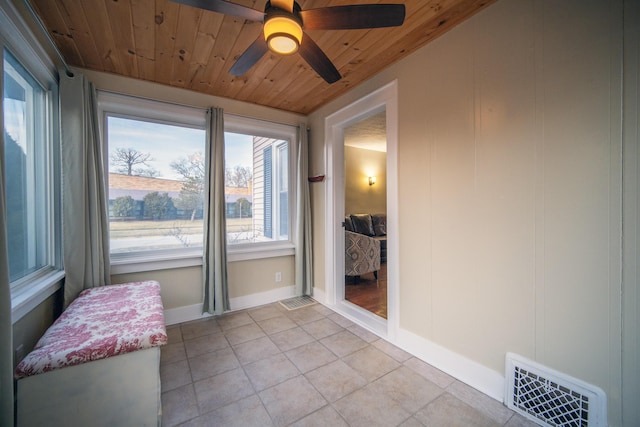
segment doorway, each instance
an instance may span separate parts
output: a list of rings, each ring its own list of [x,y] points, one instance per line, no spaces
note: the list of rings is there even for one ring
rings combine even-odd
[[[387,142],[386,137],[386,109],[361,119],[343,130],[344,147],[345,243],[345,300],[362,308],[386,320],[388,311],[387,290],[387,241],[386,220],[387,216],[386,165]]]
[[[327,186],[325,195],[326,217],[326,230],[325,275],[326,279],[325,302],[336,311],[381,336],[394,341],[398,326],[398,241],[397,182],[397,123],[398,119],[397,104],[397,83],[394,81],[326,118],[325,123],[327,174]],[[385,182],[387,223],[386,260],[386,268],[387,314],[386,319],[348,301],[345,297],[345,230],[342,225],[345,220],[345,188],[346,184],[345,163],[345,135],[352,126],[381,114],[384,115],[386,150],[386,171]]]

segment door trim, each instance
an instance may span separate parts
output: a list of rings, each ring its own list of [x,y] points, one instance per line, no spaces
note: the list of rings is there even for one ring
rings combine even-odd
[[[325,118],[325,150],[326,168],[325,217],[326,221],[325,236],[325,303],[333,309],[392,342],[396,341],[399,324],[399,271],[398,174],[397,160],[398,142],[398,120],[397,79]],[[387,244],[388,306],[387,321],[349,302],[344,300],[344,240],[342,224],[344,212],[344,129],[364,118],[386,109],[387,163],[387,227],[388,237]]]

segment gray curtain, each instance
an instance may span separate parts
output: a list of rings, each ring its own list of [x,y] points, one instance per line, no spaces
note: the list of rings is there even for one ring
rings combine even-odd
[[[295,277],[296,295],[307,295],[311,296],[313,293],[313,265],[311,215],[308,175],[308,132],[305,124],[301,124],[299,128],[299,142],[297,164],[297,188],[296,231],[295,266]]]
[[[205,188],[204,207],[205,228],[204,233],[203,267],[204,283],[204,301],[203,312],[218,315],[229,309],[229,299],[227,275],[226,248],[225,176],[224,131],[224,113],[222,108],[209,108],[207,112],[207,141],[205,161],[206,167],[205,179],[207,184]]]
[[[13,426],[14,420],[13,357],[11,300],[9,272],[6,221],[5,186],[4,139],[4,131],[0,131],[0,138],[0,354],[0,405],[0,426],[5,427]],[[5,129],[0,114],[0,128]]]
[[[63,245],[65,275],[64,304],[66,308],[83,289],[110,284],[110,273],[108,225],[103,161],[97,117],[96,94],[92,84],[80,72],[70,76],[64,72],[60,72],[60,83],[62,176],[62,205]]]

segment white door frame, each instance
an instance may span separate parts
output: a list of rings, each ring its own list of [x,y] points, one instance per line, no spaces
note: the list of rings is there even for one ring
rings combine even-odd
[[[397,147],[398,143],[398,116],[397,81],[394,80],[381,88],[325,118],[326,160],[326,168],[325,217],[326,221],[325,238],[325,303],[333,309],[390,341],[395,342],[399,325],[399,296],[398,189]],[[388,314],[387,321],[349,302],[344,299],[344,234],[342,224],[344,220],[344,129],[367,117],[386,109],[387,162],[387,236]]]

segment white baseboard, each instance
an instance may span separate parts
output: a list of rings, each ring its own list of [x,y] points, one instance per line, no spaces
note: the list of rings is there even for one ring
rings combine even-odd
[[[230,299],[230,311],[235,311],[254,307],[274,302],[295,296],[295,286],[285,286],[268,291]],[[202,313],[203,303],[185,306],[164,310],[165,323],[167,326],[209,317],[211,317],[210,313]]]
[[[295,296],[295,286],[291,285],[274,289],[269,291],[257,293],[245,296],[232,298],[230,300],[230,311],[233,311],[245,309],[279,301],[283,299],[290,298]]]
[[[193,305],[164,310],[164,315],[165,323],[167,326],[181,323],[185,322],[204,318],[211,317],[211,314],[202,312],[203,308],[203,303]]]
[[[504,391],[505,379],[503,375],[489,368],[420,336],[402,328],[398,328],[395,342],[363,322],[362,318],[352,316],[347,312],[342,312],[339,307],[333,307],[326,304],[324,290],[314,288],[313,299],[339,312],[346,317],[386,340],[462,382],[501,402],[504,402]]]
[[[416,357],[437,368],[464,383],[501,402],[504,402],[504,389],[505,379],[503,375],[476,362],[404,329],[399,329],[397,336],[398,340],[396,344]]]
[[[313,290],[313,299],[322,304],[326,304],[326,299],[324,290],[314,287]]]

